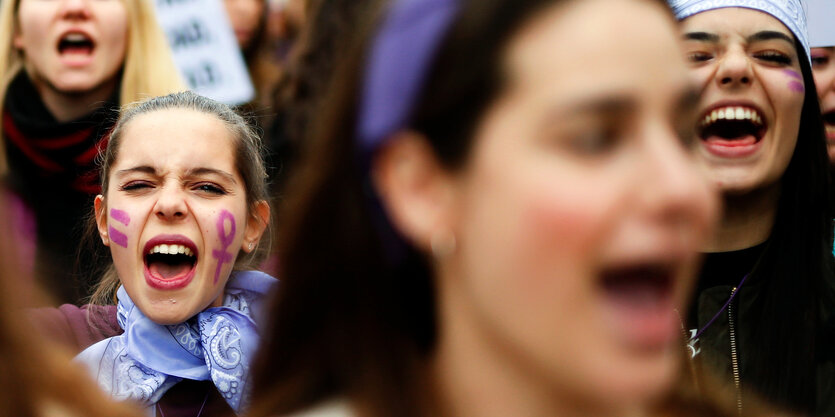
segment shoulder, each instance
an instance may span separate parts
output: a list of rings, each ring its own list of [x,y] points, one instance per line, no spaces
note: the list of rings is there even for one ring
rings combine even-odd
[[[118,323],[117,318],[116,306],[109,306],[87,305],[80,307],[70,304],[66,304],[56,308],[35,308],[27,311],[28,318],[34,327],[44,335],[47,339],[60,344],[69,349],[75,354],[99,341],[123,333]]]

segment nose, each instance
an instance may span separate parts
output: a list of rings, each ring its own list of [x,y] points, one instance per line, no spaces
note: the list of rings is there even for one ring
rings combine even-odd
[[[721,88],[733,88],[750,85],[753,80],[753,74],[750,61],[746,52],[740,47],[734,47],[729,49],[721,58],[714,78]]]
[[[642,176],[640,180],[644,206],[656,224],[660,223],[665,227],[674,227],[683,234],[690,235],[695,232],[701,235],[712,226],[716,218],[718,209],[718,196],[716,190],[710,186],[706,177],[700,172],[695,159],[683,145],[672,126],[659,126],[646,143],[646,150],[642,163]]]
[[[90,17],[89,0],[62,0],[60,12],[62,17],[66,19],[86,19]]]
[[[180,221],[186,218],[188,214],[188,207],[186,203],[184,193],[176,187],[163,185],[157,195],[157,199],[154,208],[154,213],[158,219],[168,222],[175,222]]]

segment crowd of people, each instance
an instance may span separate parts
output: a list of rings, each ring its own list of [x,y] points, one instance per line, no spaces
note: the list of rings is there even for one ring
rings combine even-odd
[[[0,223],[7,232],[0,242],[0,413],[17,416],[377,417],[398,416],[835,416],[835,183],[835,39],[810,36],[807,19],[817,6],[801,0],[224,0],[223,4],[256,93],[248,103],[223,103],[187,90],[149,0],[7,0],[0,3],[0,179]]]

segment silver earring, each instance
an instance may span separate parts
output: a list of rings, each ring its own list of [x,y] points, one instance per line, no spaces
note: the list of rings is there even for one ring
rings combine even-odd
[[[439,232],[433,234],[430,240],[430,245],[432,253],[436,258],[443,258],[453,253],[456,249],[457,244],[455,236],[452,232],[447,230]]]
[[[248,248],[250,251],[253,250],[254,244],[253,242],[250,242],[248,246]]]

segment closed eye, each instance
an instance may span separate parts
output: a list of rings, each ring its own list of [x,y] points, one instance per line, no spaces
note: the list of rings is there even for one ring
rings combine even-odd
[[[782,53],[774,51],[764,51],[753,55],[758,59],[771,63],[778,64],[782,66],[788,66],[792,64],[792,58]]]
[[[208,193],[216,195],[223,195],[227,194],[226,190],[220,186],[213,183],[199,183],[194,186],[193,189],[201,192]]]
[[[143,189],[150,188],[154,185],[146,181],[132,181],[127,183],[120,186],[119,190],[128,192],[133,191],[138,191]]]

